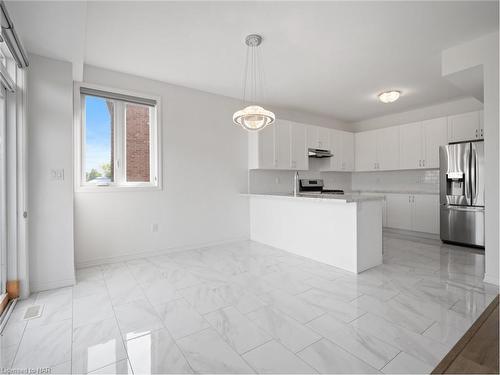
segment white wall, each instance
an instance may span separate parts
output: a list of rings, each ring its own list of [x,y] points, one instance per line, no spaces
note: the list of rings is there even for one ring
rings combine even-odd
[[[247,190],[247,132],[232,124],[231,118],[239,103],[235,100],[190,89],[90,66],[84,66],[84,82],[161,96],[162,114],[161,118],[163,162],[163,189],[159,191],[106,192],[75,192],[75,250],[77,267],[153,253],[240,239],[249,237],[249,216],[247,199],[239,195]],[[152,223],[158,224],[158,232],[152,233]]]
[[[72,95],[72,64],[34,55],[30,55],[30,66],[28,72],[28,167],[29,247],[30,286],[31,292],[69,285],[74,283],[73,203],[73,155],[72,132],[73,126]],[[64,181],[54,181],[50,179],[52,169],[64,169]]]
[[[483,109],[483,104],[475,98],[469,97],[465,97],[459,99],[434,105],[403,112],[360,121],[352,124],[350,131],[358,132],[398,125],[452,115]]]
[[[446,50],[442,54],[442,72],[443,76],[453,75],[454,77],[462,71],[466,72],[470,69],[479,66],[483,66],[484,98],[485,167],[485,251],[485,281],[499,285],[499,265],[500,225],[499,221],[500,201],[499,177],[500,173],[499,160],[499,146],[500,142],[499,125],[499,36],[497,32]]]

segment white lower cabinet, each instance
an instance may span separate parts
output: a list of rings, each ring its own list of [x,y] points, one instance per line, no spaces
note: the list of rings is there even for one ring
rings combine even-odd
[[[412,195],[400,194],[386,194],[387,227],[391,228],[407,230],[412,230],[411,196]]]
[[[415,194],[417,195],[413,195],[413,223],[412,230],[420,232],[439,234],[439,220],[439,195]]]
[[[435,234],[439,234],[439,196],[430,194],[386,194],[386,226],[390,228]]]

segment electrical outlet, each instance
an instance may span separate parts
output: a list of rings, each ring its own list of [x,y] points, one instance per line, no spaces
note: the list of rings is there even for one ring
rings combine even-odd
[[[159,227],[158,223],[153,223],[152,226],[152,232],[154,233],[158,232],[158,227]]]
[[[63,181],[64,179],[64,169],[51,169],[50,174],[50,180],[53,181]]]

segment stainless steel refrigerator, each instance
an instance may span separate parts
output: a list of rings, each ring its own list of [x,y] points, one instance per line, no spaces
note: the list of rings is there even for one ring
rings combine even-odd
[[[484,141],[452,144],[440,147],[440,233],[442,241],[484,248],[484,224],[485,210],[484,187]]]

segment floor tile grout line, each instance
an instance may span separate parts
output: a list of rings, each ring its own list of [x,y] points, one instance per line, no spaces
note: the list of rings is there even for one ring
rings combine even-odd
[[[126,359],[129,363],[132,370],[134,373],[132,365],[130,361],[129,354],[127,348],[127,344],[125,339],[117,317],[115,307],[112,303],[111,301],[111,297],[108,285],[105,279],[104,281],[105,285],[108,296],[109,302],[110,303],[112,308],[116,326],[117,326],[120,336],[121,341],[125,351]],[[97,370],[92,370],[94,371],[98,370],[96,369]]]
[[[29,322],[30,321],[26,322],[25,321],[25,326],[24,326],[22,334],[20,339],[17,345],[16,351],[13,357],[12,362],[10,366],[14,366],[15,362],[16,358],[17,360],[17,355],[19,354],[19,350],[21,346],[22,341],[24,338],[25,333]],[[37,293],[33,302],[33,303],[29,305],[33,305],[36,301],[39,293]],[[9,323],[8,321],[7,324]]]

